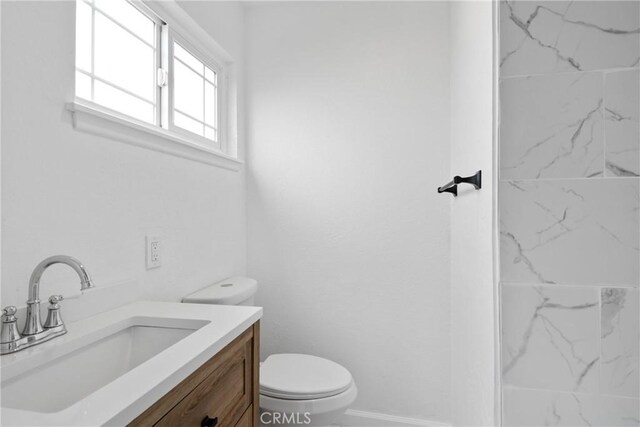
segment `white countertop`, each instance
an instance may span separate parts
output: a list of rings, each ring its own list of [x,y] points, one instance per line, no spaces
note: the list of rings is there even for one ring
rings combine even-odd
[[[7,372],[20,371],[20,367],[30,360],[54,357],[57,350],[65,344],[79,340],[113,324],[134,317],[176,318],[208,322],[180,341],[72,405],[58,412],[48,413],[2,408],[1,421],[2,426],[92,426],[101,425],[124,426],[160,398],[262,317],[262,308],[256,307],[154,302],[137,302],[67,325],[68,333],[49,342],[0,358],[4,380]]]

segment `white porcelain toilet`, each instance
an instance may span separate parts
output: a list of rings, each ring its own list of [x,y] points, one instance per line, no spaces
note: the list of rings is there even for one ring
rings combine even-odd
[[[272,354],[260,365],[260,388],[261,426],[329,426],[339,421],[341,416],[357,397],[357,388],[349,371],[338,363],[315,356],[303,354]],[[182,302],[191,303],[233,305],[254,305],[254,298],[257,288],[257,282],[253,279],[242,277],[233,277],[198,291],[183,298]]]

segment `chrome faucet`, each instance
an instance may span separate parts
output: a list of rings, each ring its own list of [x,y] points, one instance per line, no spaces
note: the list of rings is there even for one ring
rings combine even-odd
[[[6,307],[2,312],[2,327],[0,335],[0,354],[8,354],[42,343],[67,332],[61,317],[59,302],[63,300],[63,295],[52,295],[49,299],[48,316],[43,326],[40,319],[40,305],[39,294],[41,277],[48,267],[55,264],[65,264],[74,269],[80,278],[81,292],[94,287],[89,275],[82,263],[73,257],[62,255],[57,255],[45,259],[35,267],[30,279],[27,306],[26,322],[22,334],[19,333],[16,325],[17,321],[15,314],[17,310],[15,306]]]

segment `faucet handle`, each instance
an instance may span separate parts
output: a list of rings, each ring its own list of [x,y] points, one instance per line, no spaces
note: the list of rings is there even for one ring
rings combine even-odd
[[[45,322],[43,326],[46,330],[47,329],[64,326],[60,313],[60,306],[61,305],[57,304],[65,298],[61,295],[51,295],[48,300],[50,304],[48,308],[48,314]]]
[[[17,308],[14,306],[7,306],[2,310],[3,316],[3,321],[11,321],[15,320],[15,317],[14,317],[17,312]]]
[[[21,337],[17,327],[17,320],[15,316],[17,309],[15,306],[8,306],[2,310],[3,315],[1,320],[2,324],[0,330],[0,343],[6,344],[7,343],[14,343],[20,339]]]
[[[48,300],[51,305],[57,305],[60,301],[64,300],[64,297],[61,295],[51,295]]]

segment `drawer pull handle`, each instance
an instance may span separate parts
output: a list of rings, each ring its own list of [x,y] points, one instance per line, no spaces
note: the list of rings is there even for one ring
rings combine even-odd
[[[201,427],[214,427],[217,425],[218,421],[218,417],[210,418],[209,416],[205,416],[203,420],[201,422]]]

